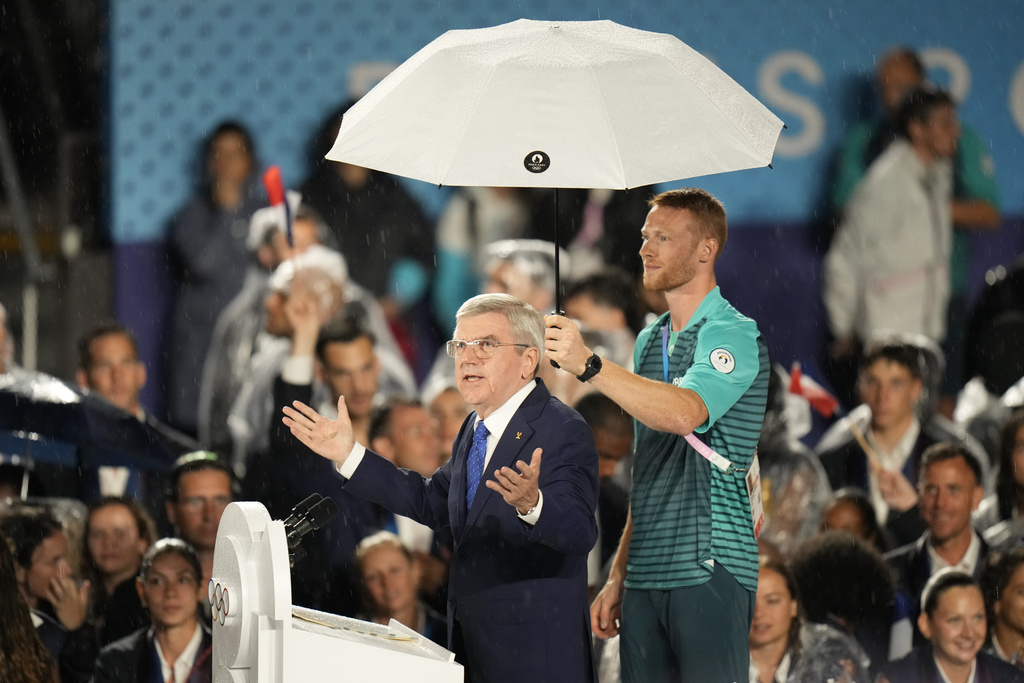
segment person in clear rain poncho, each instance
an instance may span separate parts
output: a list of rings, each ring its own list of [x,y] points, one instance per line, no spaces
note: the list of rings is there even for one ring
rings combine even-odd
[[[829,625],[804,622],[796,583],[790,570],[779,561],[761,556],[756,606],[750,636],[750,683],[870,683],[869,657],[851,636]]]

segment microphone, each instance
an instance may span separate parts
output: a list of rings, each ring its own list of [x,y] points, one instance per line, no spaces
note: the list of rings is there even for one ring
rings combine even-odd
[[[301,541],[302,537],[311,531],[319,529],[332,519],[338,512],[338,508],[335,502],[330,498],[323,498],[312,506],[301,520],[293,526],[287,535],[288,544],[290,549],[295,549]]]
[[[290,531],[295,525],[299,523],[314,506],[324,498],[320,493],[313,493],[293,507],[289,516],[283,523],[286,529]]]
[[[304,559],[307,555],[306,551],[300,547],[296,547],[289,550],[289,563],[290,567],[294,567],[296,563]]]

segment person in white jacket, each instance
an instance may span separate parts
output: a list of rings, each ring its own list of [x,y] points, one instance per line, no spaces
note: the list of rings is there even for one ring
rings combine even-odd
[[[952,235],[950,201],[952,194],[952,164],[960,128],[954,103],[947,93],[933,88],[921,88],[908,93],[899,116],[902,138],[895,141],[871,166],[846,207],[839,231],[825,259],[823,297],[834,341],[830,352],[834,359],[854,353],[857,340],[866,340],[879,330],[921,334],[940,342],[945,336],[946,308],[950,292],[949,263]]]

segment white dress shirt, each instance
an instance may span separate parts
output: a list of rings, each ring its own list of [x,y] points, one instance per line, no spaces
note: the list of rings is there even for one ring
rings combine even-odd
[[[202,638],[202,627],[198,622],[191,640],[176,660],[172,663],[167,662],[158,639],[154,637],[154,641],[161,667],[164,682],[185,683],[188,679],[198,653]]]
[[[889,452],[881,448],[872,431],[868,430],[865,436],[878,458],[882,467],[888,471],[901,474],[911,453],[920,433],[920,423],[916,417],[912,417],[911,423],[905,433]],[[877,517],[882,525],[886,523],[890,508],[881,493],[876,475],[873,469],[869,469],[868,475],[869,485],[869,495]]]

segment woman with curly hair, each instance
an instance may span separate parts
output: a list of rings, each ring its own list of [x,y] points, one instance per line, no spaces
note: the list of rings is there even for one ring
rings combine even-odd
[[[62,524],[47,507],[20,506],[5,511],[0,521],[0,531],[9,543],[14,560],[15,577],[25,603],[30,610],[33,625],[64,683],[84,683],[89,680],[96,654],[94,631],[86,621],[88,606],[88,582],[78,583],[67,561],[68,539]]]
[[[804,614],[810,622],[831,624],[854,638],[870,657],[873,675],[878,673],[887,660],[890,628],[895,592],[892,573],[884,558],[873,546],[849,533],[829,531],[821,533],[805,541],[789,560],[801,596]]]
[[[777,559],[762,556],[759,561],[758,585],[754,615],[749,638],[750,656],[750,683],[800,683],[833,680],[844,680],[859,683],[870,683],[869,658],[852,637],[829,625],[804,623],[795,579],[789,568]]]
[[[857,487],[844,487],[834,493],[831,501],[826,507],[821,518],[820,531],[848,532],[866,542],[883,554],[889,550],[890,543],[886,531],[879,523],[868,493]]]
[[[12,548],[6,537],[0,535],[0,679],[6,683],[46,683],[59,680],[51,663],[50,655],[37,634],[28,605],[18,585],[15,562]]]

